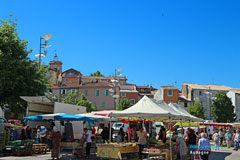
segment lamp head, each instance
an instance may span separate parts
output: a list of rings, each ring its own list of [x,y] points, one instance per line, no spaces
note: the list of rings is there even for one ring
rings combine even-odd
[[[52,38],[52,35],[51,34],[47,34],[42,37],[42,38],[46,40],[48,40]]]

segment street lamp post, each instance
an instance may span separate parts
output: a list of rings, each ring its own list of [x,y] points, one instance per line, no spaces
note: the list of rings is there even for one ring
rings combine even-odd
[[[118,68],[120,69],[115,69],[114,79],[112,80],[114,87],[113,95],[114,103],[114,107],[115,111],[117,108],[116,104],[117,104],[116,100],[117,102],[117,98],[118,98],[121,96],[117,94],[117,84],[119,81],[120,80],[116,78],[120,76],[121,76],[120,70],[121,72],[122,68]]]
[[[51,34],[47,34],[42,37],[40,35],[40,47],[39,54],[38,54],[34,56],[39,57],[39,67],[40,69],[41,61],[41,57],[45,57],[48,52],[49,51],[44,51],[44,53],[42,53],[42,48],[44,48],[44,49],[49,47],[52,45],[48,45],[48,41],[46,41],[52,38],[52,35]],[[45,43],[42,43],[43,38],[45,41]]]

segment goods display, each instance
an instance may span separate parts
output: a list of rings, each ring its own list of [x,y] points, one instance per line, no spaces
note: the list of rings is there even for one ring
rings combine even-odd
[[[21,155],[32,155],[32,141],[30,140],[17,140],[13,141],[10,141],[8,145],[7,147],[6,145],[6,150],[12,155],[20,156]]]
[[[115,143],[111,143],[109,144],[105,144],[97,145],[97,156],[103,158],[109,158],[120,159],[125,156],[128,158],[130,158],[129,156],[132,156],[131,158],[135,158],[133,156],[137,156],[138,156],[139,148],[137,144],[135,143],[121,143],[119,144]],[[137,154],[132,154],[135,153]]]

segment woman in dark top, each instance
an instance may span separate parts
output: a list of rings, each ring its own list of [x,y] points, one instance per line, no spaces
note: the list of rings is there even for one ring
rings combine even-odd
[[[166,130],[162,125],[159,133],[159,139],[162,140],[163,143],[166,143]]]
[[[28,126],[27,126],[23,128],[22,133],[22,139],[24,140],[28,139],[32,139],[33,132],[32,128],[31,128]]]
[[[109,140],[109,132],[107,127],[104,127],[104,128],[100,135],[101,135],[102,139],[104,143]]]
[[[197,145],[196,147],[197,143],[197,138],[196,134],[195,134],[193,129],[190,129],[190,132],[187,136],[187,142],[186,143],[188,147],[190,152],[195,152],[197,149]],[[192,154],[194,153],[189,153]]]

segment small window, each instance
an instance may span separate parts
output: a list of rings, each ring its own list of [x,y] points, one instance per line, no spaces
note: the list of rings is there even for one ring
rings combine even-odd
[[[96,102],[93,102],[93,105],[96,106]]]
[[[104,108],[105,108],[105,104],[104,100],[101,104],[101,107]]]
[[[126,93],[124,92],[122,93],[121,94],[122,97],[126,97]]]
[[[109,90],[104,90],[104,96],[109,96]]]
[[[88,90],[85,90],[85,96],[88,96]]]
[[[199,91],[199,95],[202,95],[202,91]]]
[[[95,90],[95,96],[100,96],[100,90]]]
[[[131,99],[132,106],[133,105],[135,104],[135,99]]]
[[[173,90],[168,90],[168,96],[173,96]]]
[[[71,92],[72,93],[76,92],[76,89],[72,89]]]
[[[64,79],[66,80],[64,81],[69,82],[69,79],[67,78]]]
[[[184,106],[185,108],[188,107],[187,102],[184,102]]]
[[[66,90],[64,89],[62,89],[61,92],[61,94],[64,94],[62,95],[66,94]]]

